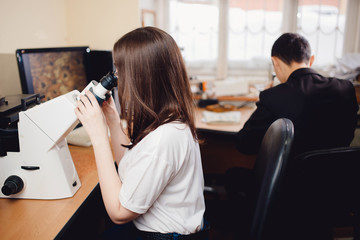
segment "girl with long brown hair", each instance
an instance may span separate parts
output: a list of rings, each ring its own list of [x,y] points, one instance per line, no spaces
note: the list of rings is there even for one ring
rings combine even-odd
[[[114,44],[113,55],[118,78],[118,88],[120,108],[120,115],[117,111],[112,98],[105,102],[101,109],[92,93],[88,92],[81,99],[75,112],[90,137],[94,150],[98,172],[101,191],[106,210],[114,223],[121,224],[132,221],[144,239],[155,239],[174,234],[179,237],[203,239],[203,216],[205,209],[203,193],[204,185],[199,145],[194,124],[193,104],[188,77],[180,51],[176,43],[170,35],[159,29],[151,27],[147,27],[134,30],[126,34]],[[108,137],[108,128],[110,132],[112,149]],[[118,167],[117,173],[114,163],[114,157]]]

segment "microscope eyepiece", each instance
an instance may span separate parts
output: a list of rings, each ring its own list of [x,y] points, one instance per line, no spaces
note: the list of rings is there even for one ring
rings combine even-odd
[[[114,73],[115,72],[110,72],[100,79],[99,83],[96,84],[96,81],[93,88],[92,86],[89,90],[95,95],[95,96],[100,105],[101,105],[103,101],[107,99],[110,95],[109,93],[113,88],[117,86],[117,80],[118,80]]]
[[[117,86],[117,80],[118,80],[114,73],[115,72],[109,72],[109,73],[105,75],[105,76],[100,79],[100,81],[99,81],[102,86],[106,89],[110,91],[113,88]]]
[[[85,95],[85,90],[88,90],[93,93],[97,100],[100,105],[102,104],[104,100],[106,100],[110,97],[111,91],[113,88],[117,86],[117,82],[118,78],[116,76],[114,72],[110,72],[101,78],[99,82],[98,82],[94,80],[90,82],[87,86],[80,94]],[[76,96],[77,100],[80,100],[79,96]]]

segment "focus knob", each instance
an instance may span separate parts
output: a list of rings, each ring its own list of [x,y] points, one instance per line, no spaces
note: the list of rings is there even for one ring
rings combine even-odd
[[[24,183],[22,179],[18,176],[14,175],[10,176],[5,180],[5,181],[3,186],[1,190],[4,195],[9,196],[13,194],[19,193],[23,188],[24,187]]]

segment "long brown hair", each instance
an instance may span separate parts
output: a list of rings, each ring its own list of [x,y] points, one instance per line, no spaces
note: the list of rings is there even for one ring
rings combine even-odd
[[[194,122],[193,101],[188,77],[183,59],[179,48],[173,38],[164,31],[153,27],[145,27],[133,30],[122,37],[114,44],[113,52],[115,65],[119,78],[118,88],[120,107],[120,117],[127,121],[127,133],[133,145],[126,146],[131,148],[141,141],[145,136],[158,127],[163,124],[175,121],[179,121],[188,125],[195,140],[197,140],[196,130]]]

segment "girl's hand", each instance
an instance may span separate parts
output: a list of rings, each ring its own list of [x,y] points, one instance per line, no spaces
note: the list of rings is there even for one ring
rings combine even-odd
[[[118,126],[120,125],[120,117],[115,104],[113,97],[111,96],[108,100],[103,102],[102,109],[107,123],[109,127]]]
[[[80,95],[80,99],[77,103],[77,108],[75,108],[75,113],[78,118],[87,132],[93,145],[96,145],[101,142],[108,138],[106,121],[103,113],[95,97],[90,91],[86,91],[85,95]]]

